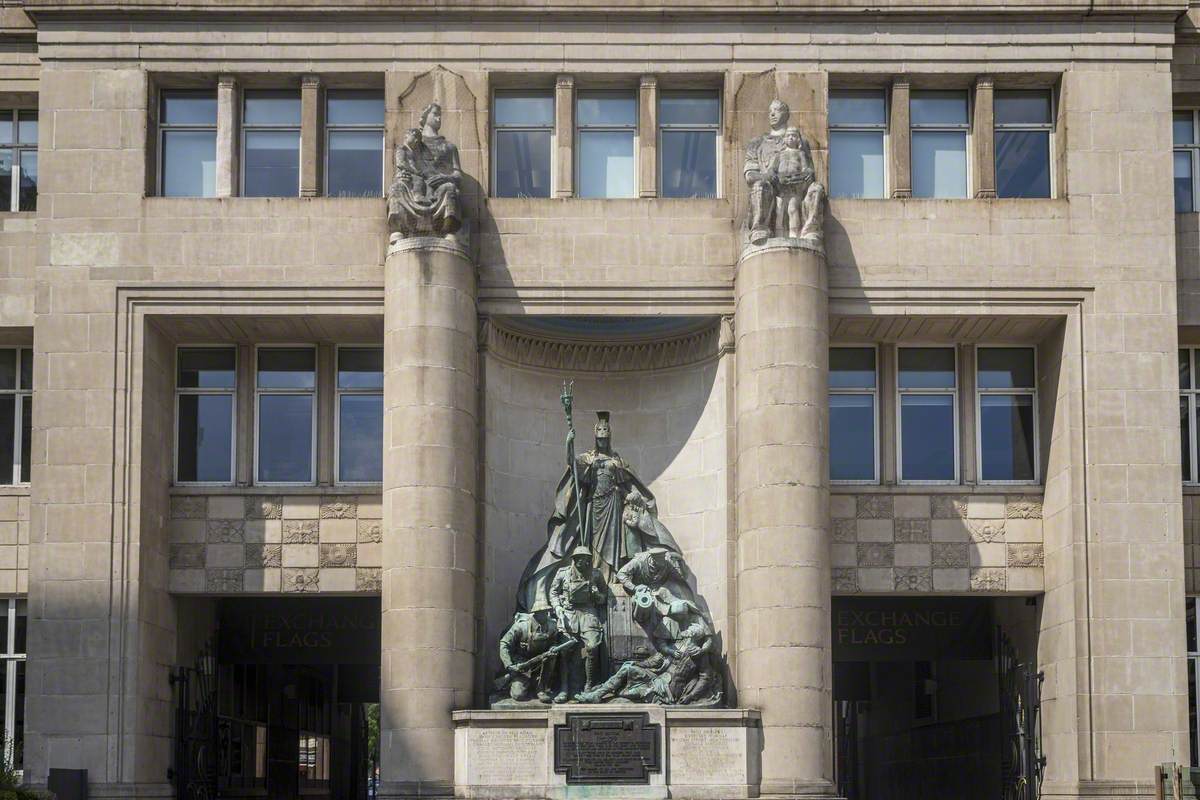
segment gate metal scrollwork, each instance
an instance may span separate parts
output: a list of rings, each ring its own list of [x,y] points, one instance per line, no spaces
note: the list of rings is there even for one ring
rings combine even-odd
[[[1001,713],[1002,737],[1001,770],[1003,800],[1038,800],[1046,761],[1042,753],[1040,720],[1041,688],[1045,673],[1036,670],[1032,665],[1019,661],[1016,651],[1011,642],[1003,633],[999,633],[997,650]]]
[[[214,800],[217,796],[217,727],[216,704],[216,660],[209,645],[201,650],[194,667],[178,667],[171,673],[170,682],[175,691],[175,749],[174,766],[169,775],[175,789],[176,797],[182,800]]]

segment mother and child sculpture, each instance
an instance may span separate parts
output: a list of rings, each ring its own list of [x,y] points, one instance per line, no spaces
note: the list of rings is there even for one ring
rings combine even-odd
[[[723,699],[723,672],[718,641],[710,618],[690,584],[679,546],[658,517],[655,495],[635,476],[631,465],[612,449],[610,412],[597,412],[594,449],[576,455],[572,387],[565,382],[561,398],[567,422],[565,472],[558,485],[544,545],[530,558],[518,585],[515,617],[498,644],[503,669],[494,684],[493,707],[542,703],[601,703],[618,701],[672,705],[719,706]]]

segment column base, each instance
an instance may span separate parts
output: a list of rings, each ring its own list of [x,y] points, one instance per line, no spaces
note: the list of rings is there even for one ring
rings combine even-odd
[[[420,782],[379,782],[376,795],[377,800],[448,800],[455,797],[454,787],[452,783],[429,781]]]
[[[802,782],[772,781],[763,781],[760,786],[760,793],[759,797],[763,800],[840,800],[836,786],[828,781]]]
[[[1140,781],[1092,780],[1075,783],[1043,783],[1040,796],[1044,800],[1151,800],[1156,797],[1155,788],[1152,780]]]

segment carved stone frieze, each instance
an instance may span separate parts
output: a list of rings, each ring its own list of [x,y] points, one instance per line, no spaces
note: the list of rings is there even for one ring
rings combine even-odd
[[[172,519],[204,519],[207,514],[207,501],[205,497],[199,496],[173,496],[170,503]]]
[[[722,328],[717,320],[705,328],[651,341],[624,342],[588,341],[558,339],[510,328],[496,320],[489,320],[484,327],[486,350],[492,356],[517,365],[579,373],[611,373],[647,371],[696,364],[719,356]]]
[[[248,519],[280,519],[282,515],[282,499],[277,496],[247,496],[245,502],[245,514]]]
[[[374,519],[359,519],[357,522],[357,541],[361,543],[381,543],[383,540],[383,524],[382,520]]]
[[[319,591],[319,571],[314,568],[283,568],[282,573],[282,591],[287,592],[307,593]]]

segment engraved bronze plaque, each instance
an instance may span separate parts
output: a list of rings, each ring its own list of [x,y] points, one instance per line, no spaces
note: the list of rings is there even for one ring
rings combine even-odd
[[[565,774],[567,784],[649,784],[649,774],[661,772],[660,745],[660,724],[649,724],[649,715],[645,712],[633,713],[567,713],[567,724],[554,726],[554,768],[556,773]]]

